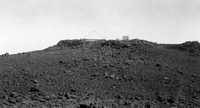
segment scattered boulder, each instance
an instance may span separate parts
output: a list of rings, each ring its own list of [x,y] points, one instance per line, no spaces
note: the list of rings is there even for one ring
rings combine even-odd
[[[171,99],[167,99],[167,101],[168,103],[172,104],[176,101],[175,100],[170,98]]]
[[[110,78],[115,79],[115,75],[114,72],[111,76],[110,74]]]
[[[107,72],[105,72],[104,75],[104,77],[108,77],[109,76]]]
[[[18,96],[19,96],[19,94],[15,92],[11,92],[10,97],[15,98]]]
[[[14,98],[10,98],[9,97],[8,102],[14,104],[16,103],[16,99]]]
[[[197,78],[199,76],[195,74],[192,74],[192,78],[193,77]]]
[[[40,92],[40,90],[39,89],[35,87],[31,87],[30,90],[30,92]]]
[[[95,104],[95,100],[93,99],[87,99],[79,103],[79,108],[97,108]]]
[[[35,79],[34,78],[33,83],[38,83],[38,81],[39,80]]]
[[[66,93],[64,96],[68,99],[77,99],[79,97],[75,95],[70,93]]]
[[[100,74],[96,73],[91,74],[92,77],[96,77]]]
[[[183,70],[182,72],[179,68],[177,71],[179,74],[183,74]]]
[[[156,63],[155,66],[158,67],[162,67],[162,65],[158,63]]]
[[[48,95],[45,95],[44,98],[46,100],[50,100],[52,98]]]

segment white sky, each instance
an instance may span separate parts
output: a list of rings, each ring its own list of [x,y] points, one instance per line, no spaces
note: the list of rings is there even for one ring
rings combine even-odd
[[[56,44],[60,40],[77,38],[76,39],[82,38],[94,31],[109,39],[113,39],[120,38],[124,35],[128,35],[131,39],[138,38],[160,43],[179,43],[190,40],[196,40],[200,41],[200,0],[0,0],[0,54],[7,52],[12,53],[24,52],[25,51],[40,50]]]

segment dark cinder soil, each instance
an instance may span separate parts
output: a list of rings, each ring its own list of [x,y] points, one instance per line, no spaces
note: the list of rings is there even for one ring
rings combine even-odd
[[[136,40],[122,41],[117,41],[111,40],[107,41],[103,40],[96,41],[78,40],[62,40],[56,45],[41,51],[36,51],[11,55],[7,54],[0,56],[0,108],[200,108],[200,44],[197,42],[188,42],[181,44],[172,45],[162,44],[158,44],[142,40],[134,39]]]

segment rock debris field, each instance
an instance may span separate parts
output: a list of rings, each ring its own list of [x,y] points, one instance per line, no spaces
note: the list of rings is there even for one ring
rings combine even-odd
[[[134,39],[129,41],[105,40],[92,41],[82,40],[63,40],[52,46],[43,50],[22,53],[10,55],[7,53],[0,56],[0,108],[200,108],[200,43],[196,41],[190,41],[179,44],[159,44],[143,40]]]

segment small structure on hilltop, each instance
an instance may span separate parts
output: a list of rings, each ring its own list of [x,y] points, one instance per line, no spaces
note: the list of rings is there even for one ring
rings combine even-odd
[[[106,41],[105,36],[102,35],[93,30],[94,31],[92,31],[87,35],[86,35],[82,38],[81,39],[81,40],[88,41],[105,41],[105,39]]]
[[[123,35],[122,40],[129,40],[129,36],[124,36]]]

